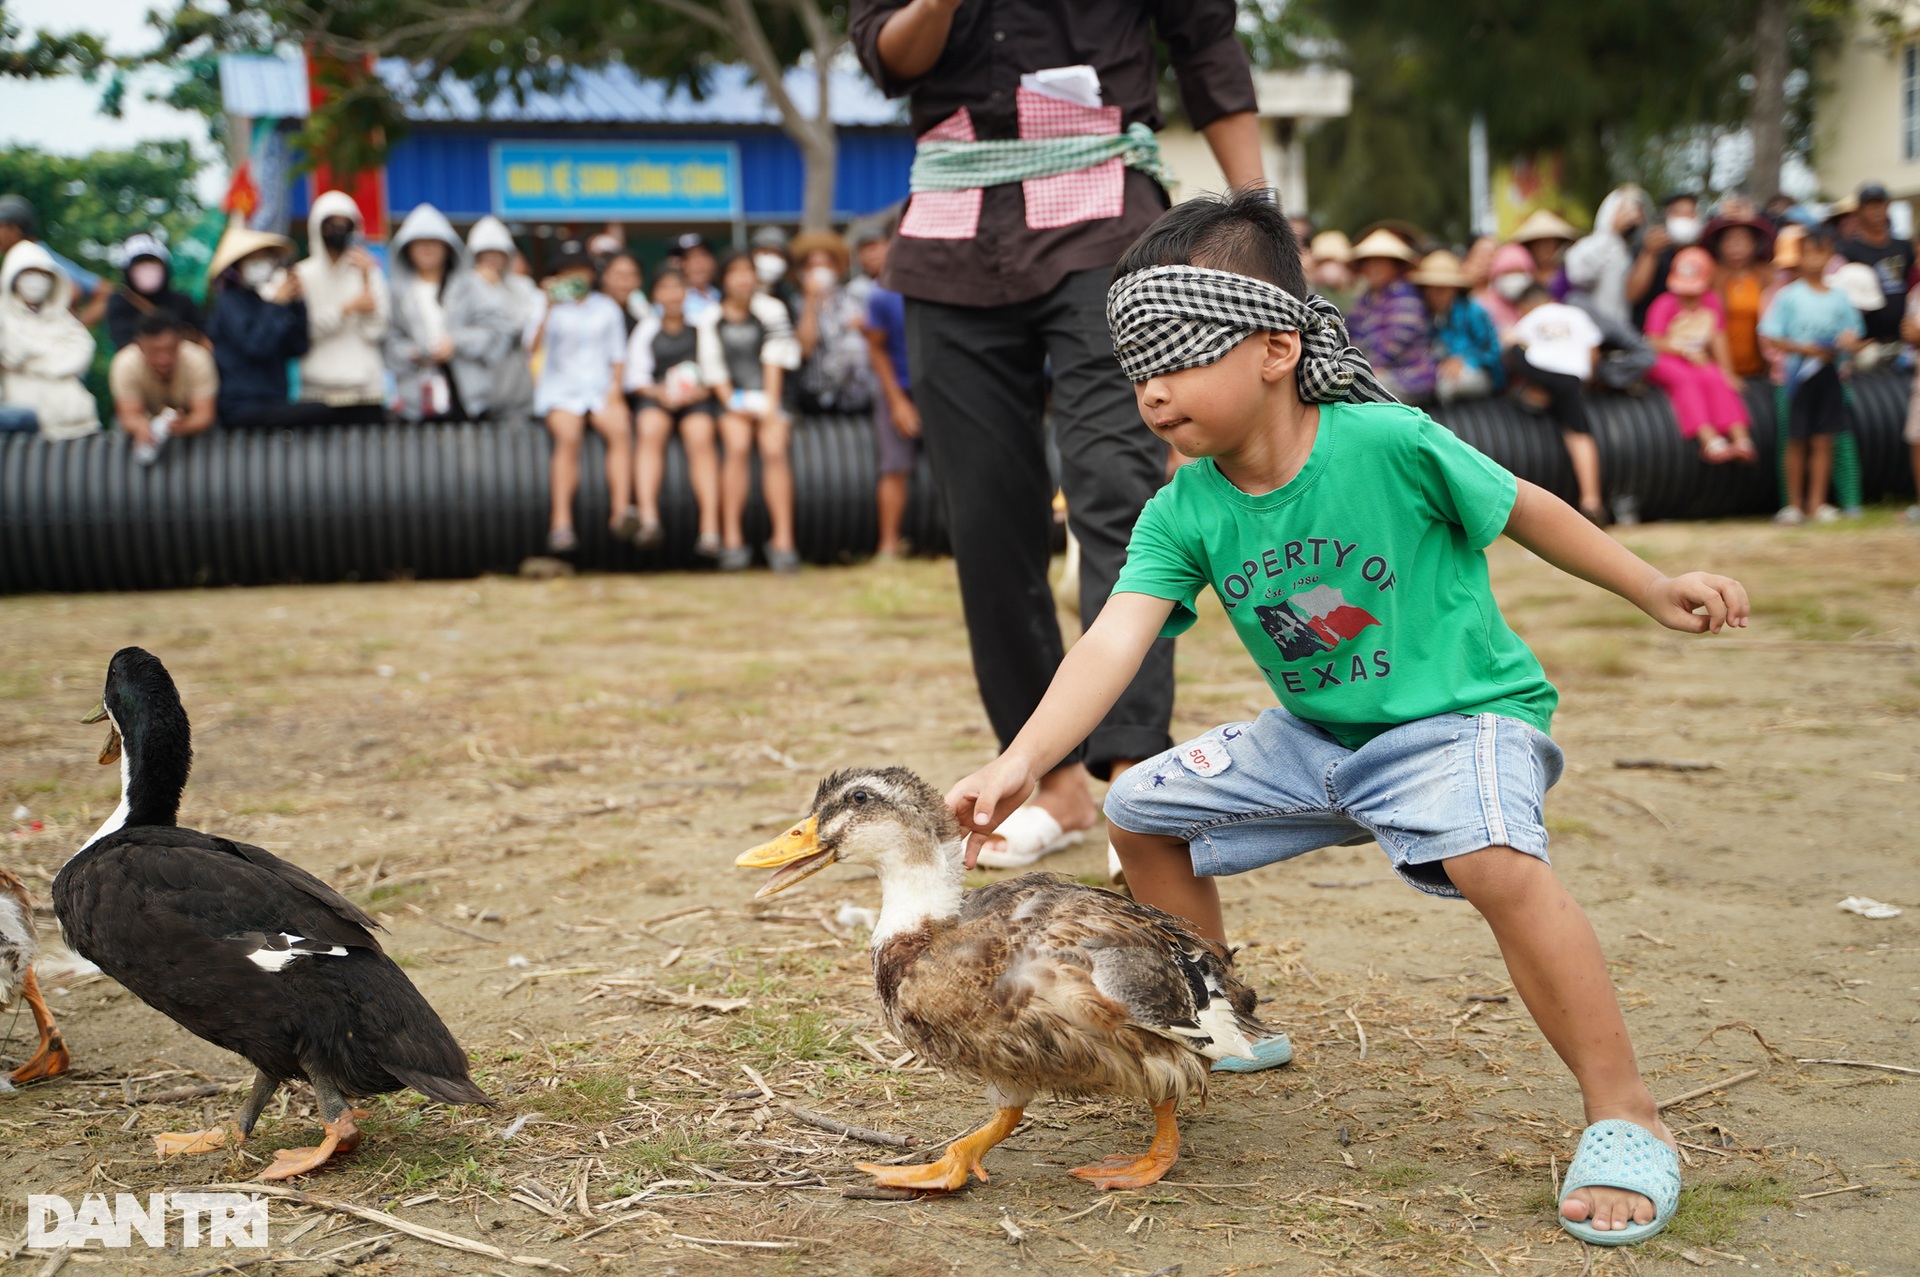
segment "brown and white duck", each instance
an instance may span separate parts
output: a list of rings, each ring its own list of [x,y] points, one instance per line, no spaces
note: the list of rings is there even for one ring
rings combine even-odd
[[[17,1001],[24,1000],[33,1017],[38,1034],[38,1049],[26,1063],[0,1077],[0,1093],[13,1090],[15,1085],[60,1075],[70,1068],[69,1053],[39,989],[34,967],[39,951],[33,902],[24,884],[15,874],[0,868],[0,1009],[12,1007]]]
[[[1132,1096],[1153,1106],[1157,1130],[1148,1152],[1108,1157],[1070,1172],[1104,1189],[1139,1188],[1159,1181],[1175,1163],[1180,1143],[1174,1112],[1185,1099],[1205,1100],[1210,1062],[1230,1056],[1251,1057],[1249,1038],[1269,1032],[1252,1017],[1256,996],[1233,972],[1228,952],[1179,918],[1116,894],[1052,874],[1026,874],[965,893],[962,830],[940,795],[910,770],[887,768],[836,772],[820,784],[809,816],[771,842],[740,855],[738,866],[776,869],[756,895],[777,893],[836,861],[869,864],[879,877],[883,901],[871,940],[875,984],[885,1021],[895,1035],[927,1062],[985,1083],[995,1114],[983,1127],[951,1144],[941,1160],[922,1166],[859,1165],[881,1185],[932,1191],[956,1191],[971,1174],[987,1181],[981,1157],[1015,1130],[1027,1105],[1039,1094]]]

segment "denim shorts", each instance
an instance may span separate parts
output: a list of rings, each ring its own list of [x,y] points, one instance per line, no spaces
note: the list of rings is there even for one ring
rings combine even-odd
[[[1459,896],[1439,861],[1499,844],[1548,860],[1543,797],[1563,772],[1563,753],[1547,735],[1516,719],[1492,713],[1440,715],[1395,726],[1355,750],[1346,748],[1324,731],[1276,707],[1251,722],[1230,723],[1134,766],[1112,785],[1104,806],[1109,822],[1131,832],[1177,837],[1189,842],[1194,872],[1202,876],[1236,874],[1324,847],[1378,841],[1398,874],[1423,892]]]

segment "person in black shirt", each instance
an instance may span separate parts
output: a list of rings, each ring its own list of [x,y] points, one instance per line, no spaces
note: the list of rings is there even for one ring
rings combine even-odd
[[[685,317],[686,283],[680,272],[668,270],[656,276],[652,299],[657,315],[649,314],[631,334],[626,372],[636,414],[638,441],[636,453],[636,497],[642,525],[635,544],[642,549],[654,549],[665,541],[659,506],[669,437],[677,429],[681,436],[698,515],[697,557],[716,561],[721,550],[719,478],[716,426],[720,408],[712,389],[702,381],[697,356],[698,333]]]
[[[1894,237],[1891,232],[1888,191],[1876,182],[1861,186],[1857,194],[1856,231],[1839,243],[1837,251],[1844,260],[1873,267],[1886,302],[1879,309],[1863,311],[1867,342],[1879,344],[1900,342],[1900,322],[1905,312],[1908,282],[1915,266],[1915,251],[1911,241]]]
[[[1089,626],[1105,604],[1140,509],[1164,480],[1167,449],[1144,424],[1105,327],[1106,292],[1114,262],[1168,205],[1168,194],[1146,170],[1114,163],[1055,177],[912,195],[890,252],[882,284],[903,295],[915,393],[934,475],[945,499],[976,675],[993,728],[1006,745],[1037,706],[1064,652],[1047,573],[1054,489],[1042,429],[1050,363],[1052,416],[1070,525],[1081,546],[1080,613]],[[884,94],[909,98],[913,131],[953,144],[1160,128],[1158,42],[1165,47],[1191,125],[1206,137],[1230,186],[1264,187],[1253,80],[1231,0],[1059,0],[1048,4],[909,0],[851,0],[849,38],[863,66]],[[1127,691],[1084,746],[1041,782],[1034,809],[1010,819],[981,862],[1004,867],[1030,862],[1099,822],[1087,773],[1107,777],[1172,745],[1173,642],[1160,641]]]
[[[186,340],[203,341],[206,322],[201,309],[188,295],[171,288],[169,250],[150,234],[136,234],[123,243],[120,254],[124,269],[124,282],[115,287],[107,302],[106,321],[111,342],[116,351],[132,342],[142,319],[160,312],[171,314],[185,332]]]

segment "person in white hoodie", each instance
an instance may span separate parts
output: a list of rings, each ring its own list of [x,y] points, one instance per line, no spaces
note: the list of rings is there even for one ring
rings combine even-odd
[[[8,250],[0,269],[0,403],[11,409],[33,411],[42,436],[55,440],[77,439],[98,431],[100,424],[96,402],[81,380],[94,359],[95,342],[85,326],[72,313],[73,285],[50,253],[37,242],[23,240]]]
[[[492,366],[492,384],[489,395],[493,416],[500,421],[523,422],[533,415],[534,386],[526,351],[519,337],[542,310],[544,302],[536,283],[511,269],[518,249],[505,223],[489,214],[475,223],[468,234],[467,249],[472,265],[472,281],[476,289],[493,296],[511,318],[515,340]]]
[[[467,260],[465,247],[444,215],[430,204],[421,204],[409,213],[391,243],[392,317],[385,343],[387,361],[396,378],[395,410],[407,420],[485,418],[493,410],[494,367],[519,343],[522,330],[506,293],[486,287]]]
[[[382,345],[390,323],[390,297],[385,277],[362,243],[364,226],[359,208],[350,195],[336,190],[320,194],[309,212],[310,255],[295,267],[306,303],[310,327],[310,348],[300,365],[300,400],[323,403],[335,410],[330,417],[341,423],[379,421],[385,417],[385,372]]]
[[[1603,199],[1595,215],[1592,232],[1574,243],[1565,256],[1564,265],[1569,280],[1581,279],[1579,286],[1590,296],[1591,308],[1612,324],[1632,325],[1634,308],[1628,294],[1628,281],[1651,208],[1648,198],[1639,187],[1628,183],[1616,189]]]

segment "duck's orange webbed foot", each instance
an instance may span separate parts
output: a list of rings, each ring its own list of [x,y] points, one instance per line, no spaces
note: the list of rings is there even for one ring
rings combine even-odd
[[[1103,1190],[1138,1189],[1159,1182],[1171,1169],[1178,1159],[1180,1138],[1174,1116],[1175,1100],[1169,1100],[1155,1106],[1156,1133],[1149,1150],[1142,1156],[1117,1155],[1073,1170],[1069,1172]]]
[[[235,1125],[228,1125],[199,1131],[176,1133],[160,1133],[153,1136],[156,1155],[161,1158],[189,1154],[200,1154],[217,1151],[229,1147],[238,1147],[246,1138]]]
[[[8,1075],[9,1080],[17,1085],[53,1077],[66,1072],[70,1067],[69,1053],[40,991],[35,972],[29,967],[23,980],[22,995],[33,1015],[39,1034],[39,1046],[35,1055]]]
[[[366,1118],[367,1110],[349,1108],[339,1118],[324,1124],[325,1137],[318,1147],[278,1149],[273,1163],[256,1177],[264,1181],[284,1180],[319,1169],[338,1153],[350,1153],[358,1147],[362,1135],[355,1124],[356,1118]]]
[[[941,1159],[933,1163],[913,1166],[891,1166],[868,1163],[856,1163],[856,1168],[873,1176],[877,1186],[910,1189],[927,1192],[953,1192],[965,1186],[970,1174],[985,1184],[989,1177],[981,1162],[982,1155],[1009,1136],[1021,1120],[1023,1108],[1000,1108],[989,1123],[950,1145]]]

